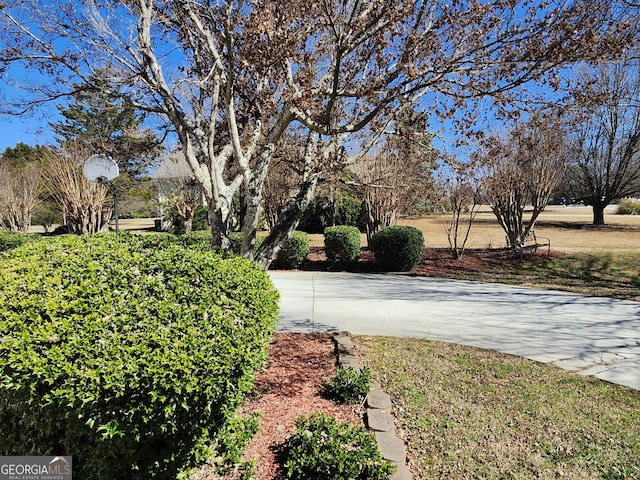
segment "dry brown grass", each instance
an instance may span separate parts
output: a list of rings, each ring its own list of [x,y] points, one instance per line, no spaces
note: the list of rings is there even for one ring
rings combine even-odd
[[[566,253],[606,250],[632,250],[640,247],[640,216],[615,214],[615,209],[605,212],[606,227],[592,227],[592,211],[590,207],[575,207],[549,206],[540,216],[535,229],[537,235],[549,238],[553,250]],[[466,248],[501,248],[506,246],[505,235],[489,207],[483,207],[474,222]],[[400,219],[399,224],[414,226],[422,231],[428,248],[449,248],[445,227],[447,219],[434,216],[404,218]],[[312,234],[309,239],[312,247],[322,247],[324,239],[322,234]],[[364,233],[361,238],[362,245],[367,245]]]
[[[512,356],[458,345],[415,339],[384,337],[356,337],[359,355],[393,399],[399,433],[408,443],[409,466],[416,480],[447,479],[567,479],[640,480],[640,392],[569,373],[551,366]]]
[[[592,227],[592,212],[590,207],[573,207],[549,206],[540,216],[535,229],[537,235],[549,238],[553,250],[569,253],[599,250],[630,250],[640,248],[640,216],[621,215],[608,211],[605,215],[606,227]],[[488,207],[482,208],[473,225],[467,245],[468,248],[498,248],[506,246],[505,235]],[[443,220],[437,217],[405,218],[401,223],[419,228],[423,233],[428,247],[443,248],[449,247]]]

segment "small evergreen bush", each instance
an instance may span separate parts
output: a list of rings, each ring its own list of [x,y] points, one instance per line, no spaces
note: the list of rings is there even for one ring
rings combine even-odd
[[[618,208],[617,213],[623,215],[640,215],[640,199],[630,198],[625,198],[620,200],[618,204]]]
[[[416,228],[411,226],[393,226],[383,228],[377,232],[373,239],[373,249],[376,260],[383,269],[390,271],[408,271],[415,267],[420,261],[425,247],[422,232]]]
[[[386,480],[395,470],[395,465],[383,459],[378,449],[375,436],[365,431],[363,425],[356,426],[346,422],[342,423],[322,414],[313,414],[307,418],[301,417],[296,420],[296,428],[294,434],[289,438],[288,445],[289,450],[285,466],[287,477],[299,480],[329,479],[334,480]]]
[[[344,226],[327,227],[324,232],[324,241],[325,253],[330,263],[339,263],[348,264],[356,262],[360,253],[361,239],[359,230],[356,227],[343,225]]]
[[[339,368],[334,376],[330,378],[327,385],[327,389],[330,396],[341,403],[352,404],[356,404],[369,394],[372,378],[370,371],[366,366],[357,371],[351,367],[345,368]]]
[[[236,255],[240,255],[243,237],[243,232],[231,232],[229,236],[231,244],[230,250]],[[255,250],[259,247],[264,240],[264,238],[256,234],[255,241]]]
[[[277,255],[278,264],[285,269],[295,269],[300,267],[310,251],[309,242],[309,236],[305,232],[295,231],[290,239],[285,241]]]
[[[0,455],[42,455],[60,452],[74,456],[74,478],[94,480],[171,479],[209,456],[209,445],[218,444],[221,451],[233,444],[235,410],[251,389],[255,371],[264,364],[277,319],[278,295],[265,273],[256,264],[237,257],[226,259],[211,250],[184,247],[168,235],[166,239],[107,234],[87,237],[61,237],[25,245],[0,258],[0,412]]]

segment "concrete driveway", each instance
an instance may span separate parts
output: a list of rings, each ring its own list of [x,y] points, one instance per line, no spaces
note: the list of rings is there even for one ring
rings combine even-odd
[[[269,275],[281,294],[278,331],[297,332],[344,330],[357,334],[426,338],[494,350],[556,365],[583,375],[594,375],[603,380],[640,390],[640,303],[544,290],[393,274],[358,274],[338,272],[312,272],[270,271]]]

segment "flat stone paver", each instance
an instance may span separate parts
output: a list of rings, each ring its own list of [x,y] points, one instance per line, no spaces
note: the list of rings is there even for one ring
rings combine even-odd
[[[374,431],[381,432],[393,432],[395,425],[395,418],[390,413],[383,410],[375,409],[366,409],[366,421],[368,428]]]
[[[426,338],[490,349],[560,366],[581,374],[593,374],[601,379],[640,390],[640,303],[537,289],[394,274],[359,274],[339,272],[308,272],[270,271],[269,275],[281,294],[278,331],[300,332],[344,330],[357,334]]]

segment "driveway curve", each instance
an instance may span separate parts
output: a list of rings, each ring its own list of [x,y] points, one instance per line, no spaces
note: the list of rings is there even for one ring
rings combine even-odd
[[[640,390],[640,303],[561,292],[512,286],[392,274],[363,274],[336,272],[269,271],[269,276],[281,295],[278,331],[295,332],[346,330],[356,334],[426,338],[478,347],[515,355],[554,365],[584,375],[593,375],[603,380]]]

